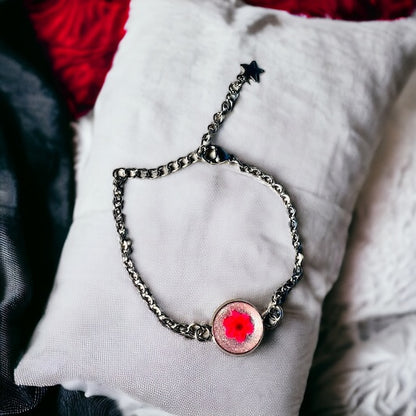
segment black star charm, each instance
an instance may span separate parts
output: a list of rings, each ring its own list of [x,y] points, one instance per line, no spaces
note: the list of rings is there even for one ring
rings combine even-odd
[[[242,69],[243,67],[243,72],[242,74],[245,78],[248,83],[250,83],[250,79],[258,83],[260,82],[260,74],[266,71],[262,70],[264,69],[259,68],[256,62],[257,61],[253,61],[249,64],[241,64]]]

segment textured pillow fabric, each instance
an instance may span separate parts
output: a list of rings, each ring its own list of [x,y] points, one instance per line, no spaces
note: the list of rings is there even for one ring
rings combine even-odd
[[[55,287],[43,320],[35,332],[31,346],[14,373],[21,384],[50,385],[78,379],[101,383],[178,415],[298,414],[317,337],[322,299],[337,277],[344,249],[350,214],[378,140],[378,123],[405,81],[416,54],[416,29],[414,20],[360,24],[305,19],[228,1],[179,1],[133,1],[127,29],[90,119],[84,122],[79,135],[92,134],[91,150],[80,158],[78,192],[74,220],[62,257]],[[265,71],[259,84],[245,85],[238,103],[215,140],[227,150],[269,172],[286,186],[297,208],[305,250],[305,278],[288,297],[283,324],[266,339],[255,353],[244,357],[232,357],[221,352],[214,344],[187,340],[161,326],[138,295],[122,265],[112,213],[112,169],[119,167],[154,167],[184,155],[198,146],[203,131],[222,101],[229,83],[235,78],[240,63],[255,59]],[[124,210],[133,244],[135,264],[163,308],[177,320],[188,322],[209,320],[217,307],[230,298],[244,298],[264,309],[273,291],[289,277],[293,259],[286,214],[280,200],[264,186],[227,167],[198,164],[158,181],[130,180],[126,186]]]
[[[416,414],[416,281],[414,275],[416,260],[413,250],[409,250],[416,234],[414,215],[416,208],[416,151],[415,142],[416,120],[416,70],[410,79],[389,117],[385,126],[382,142],[377,151],[370,172],[356,206],[354,219],[340,277],[325,301],[322,322],[322,335],[314,359],[306,401],[308,410],[306,414],[383,416]]]

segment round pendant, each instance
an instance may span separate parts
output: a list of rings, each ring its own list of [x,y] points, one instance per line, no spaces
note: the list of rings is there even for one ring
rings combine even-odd
[[[264,330],[262,317],[255,307],[248,302],[241,300],[232,300],[226,302],[217,309],[214,315],[212,323],[212,330],[213,338],[218,346],[226,352],[235,355],[244,355],[254,350],[260,343],[263,337]]]

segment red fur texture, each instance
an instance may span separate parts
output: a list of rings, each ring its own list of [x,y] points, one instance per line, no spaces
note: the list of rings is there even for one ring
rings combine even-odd
[[[25,3],[34,28],[50,59],[53,70],[72,114],[76,118],[88,112],[93,106],[103,84],[119,42],[125,34],[124,26],[128,16],[129,0],[26,0]],[[311,17],[324,17],[336,19],[357,20],[394,19],[410,15],[415,8],[416,0],[258,0],[247,0],[248,4],[287,11],[291,13]]]

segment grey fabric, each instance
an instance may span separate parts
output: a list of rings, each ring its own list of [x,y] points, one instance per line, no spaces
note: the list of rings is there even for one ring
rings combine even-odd
[[[36,42],[20,1],[3,1],[0,5],[0,412],[0,416],[17,415],[118,415],[117,407],[111,400],[98,398],[86,399],[82,393],[53,388],[18,386],[14,383],[13,370],[27,345],[34,327],[42,315],[53,281],[62,246],[72,220],[74,192],[71,143],[72,133],[69,127],[70,120],[65,106],[56,93],[53,80],[46,60]]]

